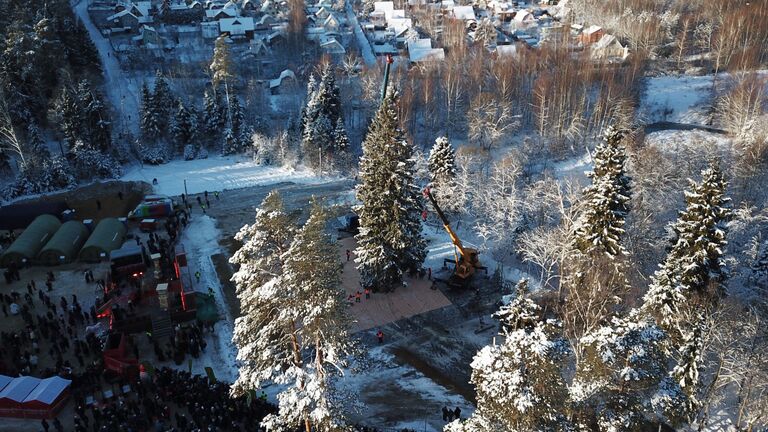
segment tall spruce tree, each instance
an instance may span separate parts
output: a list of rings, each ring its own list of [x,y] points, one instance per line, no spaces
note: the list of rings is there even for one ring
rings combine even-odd
[[[62,90],[61,94],[56,103],[56,107],[59,117],[59,127],[68,146],[71,147],[82,135],[82,123],[76,97],[69,86],[65,86]]]
[[[77,103],[81,113],[80,116],[83,122],[82,130],[83,134],[82,139],[92,149],[104,152],[111,148],[111,122],[108,111],[102,100],[101,95],[91,88],[90,84],[87,80],[83,80],[78,84],[77,95]]]
[[[357,262],[363,286],[379,290],[390,290],[402,281],[404,272],[418,269],[425,259],[425,242],[421,234],[420,212],[422,207],[420,191],[414,180],[413,148],[404,138],[399,126],[395,109],[396,97],[391,93],[383,101],[370,127],[363,145],[363,155],[360,162],[360,182],[356,190],[356,195],[361,204],[355,208],[360,220],[360,229],[357,238]]]
[[[336,125],[332,135],[334,148],[333,152],[334,154],[334,167],[341,172],[346,172],[351,168],[352,162],[352,157],[349,139],[344,124],[343,119],[339,118],[336,123]]]
[[[672,225],[672,229],[676,236],[671,249],[653,278],[649,289],[644,298],[644,308],[655,316],[660,325],[677,337],[685,333],[687,325],[681,314],[682,309],[692,296],[711,302],[716,302],[724,293],[723,283],[725,263],[722,257],[727,243],[725,239],[727,230],[725,224],[731,215],[730,200],[725,194],[727,185],[720,170],[718,162],[714,161],[703,172],[700,184],[690,180],[690,190],[685,192],[686,208]]]
[[[154,89],[152,96],[153,109],[157,117],[157,121],[159,125],[161,134],[164,136],[172,118],[175,106],[175,99],[171,91],[168,83],[162,73],[158,70],[156,74]]]
[[[305,163],[316,169],[324,169],[332,167],[329,162],[339,159],[336,154],[338,149],[334,141],[334,133],[341,119],[341,112],[340,91],[336,83],[332,66],[327,64],[323,71],[320,82],[316,83],[313,77],[308,85],[307,102],[303,110],[302,123],[303,128],[302,139],[302,148]]]
[[[212,141],[217,142],[219,138],[223,135],[225,122],[226,118],[222,116],[223,109],[222,106],[222,101],[218,93],[211,90],[206,90],[204,97],[203,123],[202,128],[207,138]]]
[[[153,96],[145,82],[142,87],[141,100],[141,131],[144,138],[148,140],[153,141],[159,138],[161,134],[160,126],[161,127],[160,120],[156,110],[156,107]]]
[[[193,143],[196,136],[196,114],[190,111],[181,100],[178,103],[178,107],[172,125],[172,133],[174,140],[175,148],[178,153],[183,152],[185,147]]]
[[[428,160],[428,167],[433,184],[448,184],[455,179],[455,152],[448,138],[443,136],[437,138],[430,152]]]
[[[593,172],[588,174],[592,179],[592,184],[585,189],[583,194],[586,201],[585,209],[577,221],[575,228],[575,238],[576,246],[584,253],[593,253],[604,254],[611,258],[626,254],[626,250],[621,244],[621,238],[624,233],[625,219],[629,209],[628,205],[630,197],[629,179],[625,172],[624,166],[626,158],[625,151],[621,144],[623,133],[610,127],[605,133],[605,139],[595,150],[593,157],[595,166]]]
[[[247,144],[247,137],[246,128],[244,124],[244,114],[237,96],[232,96],[230,99],[230,106],[229,111],[230,113],[229,126],[226,130],[223,147],[223,154],[234,154],[244,152]]]

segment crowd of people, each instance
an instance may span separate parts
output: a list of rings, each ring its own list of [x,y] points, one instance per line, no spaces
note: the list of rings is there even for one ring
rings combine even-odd
[[[89,403],[88,396],[101,389],[99,377],[84,378],[81,386],[74,391],[75,407],[74,432],[125,432],[154,430],[159,431],[189,432],[238,431],[261,431],[259,424],[267,414],[275,411],[275,407],[266,402],[266,397],[230,397],[228,384],[219,382],[213,383],[206,377],[168,368],[160,368],[151,373],[142,373],[141,378],[127,387],[121,382],[118,387],[129,391]]]
[[[70,300],[62,296],[57,301],[49,296],[55,277],[49,272],[46,282],[46,289],[38,286],[33,279],[27,285],[27,291],[23,294],[13,290],[10,294],[0,294],[0,303],[7,318],[9,312],[14,315],[20,315],[24,323],[24,327],[16,330],[0,332],[0,338],[3,348],[0,352],[0,370],[10,375],[26,375],[33,374],[45,377],[57,374],[64,376],[70,374],[75,367],[82,369],[90,362],[91,357],[100,355],[100,342],[95,336],[84,331],[85,327],[97,320],[95,308],[84,310],[75,294],[71,295]],[[46,355],[53,361],[44,369],[40,367],[41,357]],[[76,367],[71,363],[76,361]]]

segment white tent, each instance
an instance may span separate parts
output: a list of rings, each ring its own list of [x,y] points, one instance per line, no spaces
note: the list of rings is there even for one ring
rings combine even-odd
[[[2,405],[2,401],[10,401],[20,403],[30,394],[41,381],[40,379],[28,376],[13,378],[0,393],[0,406]]]
[[[44,404],[51,404],[70,386],[71,381],[57,376],[53,376],[42,380],[28,395],[22,402],[25,403],[34,401],[43,403]]]
[[[1,391],[14,379],[12,378],[4,375],[0,375],[0,391]]]

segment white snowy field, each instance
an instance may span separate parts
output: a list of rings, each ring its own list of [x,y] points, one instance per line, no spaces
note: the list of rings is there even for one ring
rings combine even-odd
[[[227,190],[286,182],[305,184],[322,184],[339,178],[327,176],[318,176],[307,169],[296,169],[261,165],[247,158],[234,156],[228,157],[220,156],[206,158],[187,161],[181,160],[175,160],[163,165],[151,165],[135,166],[127,169],[125,175],[120,179],[126,181],[143,181],[151,184],[153,179],[157,179],[158,184],[154,186],[155,193],[171,196],[175,196],[185,193],[185,179],[187,193],[192,194],[198,193]]]
[[[704,76],[667,76],[648,78],[646,82],[646,89],[641,99],[641,103],[638,112],[642,119],[647,123],[651,123],[663,121],[702,125],[706,123],[706,111],[712,102],[713,74]]]

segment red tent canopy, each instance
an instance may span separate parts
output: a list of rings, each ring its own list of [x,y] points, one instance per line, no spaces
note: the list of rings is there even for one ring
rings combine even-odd
[[[39,419],[44,418],[53,418],[64,405],[69,394],[69,388],[71,381],[56,376],[42,379],[26,376],[11,379],[0,392],[0,417],[29,418]],[[0,376],[0,387],[2,387],[6,377]]]

